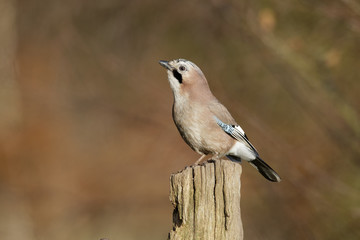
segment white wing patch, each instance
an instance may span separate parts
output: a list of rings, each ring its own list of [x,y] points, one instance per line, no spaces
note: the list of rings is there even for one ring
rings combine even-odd
[[[238,125],[234,127],[236,128],[235,129],[239,131],[241,134],[245,136],[245,133],[243,129]]]

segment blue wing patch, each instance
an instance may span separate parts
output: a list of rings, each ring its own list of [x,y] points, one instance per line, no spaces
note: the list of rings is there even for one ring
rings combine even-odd
[[[214,117],[218,125],[227,133],[231,135],[232,135],[233,131],[234,133],[234,128],[230,125],[224,123],[219,119],[215,116]]]
[[[236,128],[237,126],[227,124],[223,122],[215,116],[214,115],[214,120],[215,118],[216,122],[223,130],[225,132],[231,136],[235,139],[241,142],[242,141],[246,143],[255,153],[258,157],[259,156],[256,149],[255,148],[249,141],[244,132],[242,132],[237,128]],[[239,128],[242,130],[240,127]]]

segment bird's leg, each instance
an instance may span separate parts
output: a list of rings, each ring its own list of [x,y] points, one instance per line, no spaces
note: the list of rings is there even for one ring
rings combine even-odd
[[[203,159],[203,158],[207,156],[207,155],[204,154],[202,155],[201,156],[193,165],[195,165],[195,166],[199,164]]]

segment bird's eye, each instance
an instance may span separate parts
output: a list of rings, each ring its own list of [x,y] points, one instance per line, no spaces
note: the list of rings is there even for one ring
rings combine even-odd
[[[186,69],[186,67],[182,65],[179,67],[180,72],[181,71],[185,71]]]

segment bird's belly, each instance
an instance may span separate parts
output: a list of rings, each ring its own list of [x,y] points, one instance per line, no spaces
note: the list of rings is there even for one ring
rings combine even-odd
[[[209,113],[206,108],[198,106],[194,102],[190,103],[184,102],[180,104],[176,101],[173,107],[173,118],[175,123],[182,137],[187,144],[195,151],[200,154],[214,154],[218,156],[223,156],[227,153],[234,143],[234,139],[224,132],[217,124],[213,117],[209,116]],[[188,106],[185,108],[182,106]]]
[[[192,149],[200,154],[203,153],[202,142],[202,138],[200,132],[198,128],[194,126],[188,126],[190,125],[185,126],[181,124],[177,123],[176,125],[178,129],[180,134],[184,140]],[[204,153],[207,154],[209,153]]]
[[[200,154],[206,154],[225,155],[229,150],[233,144],[233,140],[230,136],[223,132],[221,128],[215,125],[214,128],[209,128],[208,124],[186,124],[186,128],[183,124],[176,124],[181,135],[185,142],[195,151]]]

